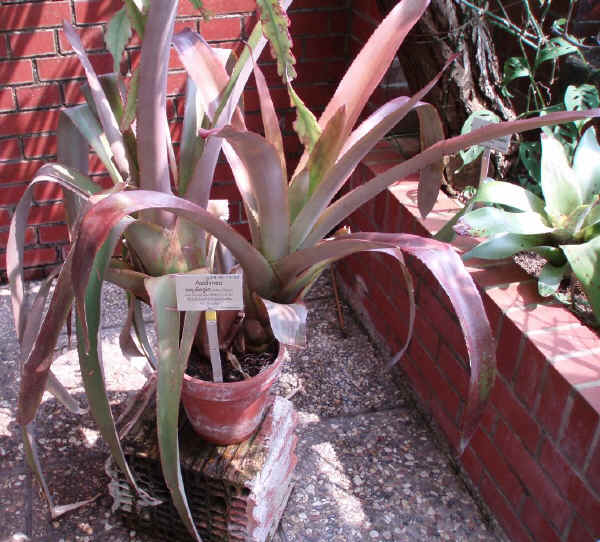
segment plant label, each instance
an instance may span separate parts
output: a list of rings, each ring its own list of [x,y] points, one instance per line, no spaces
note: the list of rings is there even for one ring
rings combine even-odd
[[[479,145],[485,148],[505,154],[508,152],[510,144],[511,138],[511,134],[505,136],[494,139],[489,140],[481,143]],[[472,121],[472,131],[495,123],[493,123],[478,117],[474,117]]]
[[[242,275],[238,274],[187,274],[185,275],[176,275],[176,287],[177,307],[179,311],[234,310],[243,310]]]

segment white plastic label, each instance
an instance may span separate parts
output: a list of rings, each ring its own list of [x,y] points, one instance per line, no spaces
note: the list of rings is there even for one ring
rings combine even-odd
[[[236,274],[187,274],[185,275],[176,275],[176,285],[177,307],[179,311],[232,310],[243,310],[242,275]]]
[[[511,134],[505,136],[483,142],[478,145],[505,154],[508,152],[510,144],[511,138]],[[472,121],[472,130],[479,129],[494,123],[490,122],[479,117],[474,117]]]

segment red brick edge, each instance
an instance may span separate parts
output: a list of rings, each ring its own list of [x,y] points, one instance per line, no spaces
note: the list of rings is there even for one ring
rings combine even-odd
[[[596,333],[585,327],[566,309],[537,295],[536,283],[511,261],[470,263],[469,269],[482,294],[487,313],[497,341],[498,375],[491,399],[480,426],[459,462],[510,538],[515,541],[594,541],[600,538],[600,341]],[[418,307],[414,338],[401,367],[425,410],[431,413],[455,451],[462,418],[469,374],[465,346],[458,322],[446,297],[427,270],[410,257],[408,263],[415,279]],[[344,260],[338,268],[345,289],[377,339],[391,351],[397,351],[406,335],[406,292],[398,267],[384,255],[362,255]],[[456,202],[442,195],[433,211],[425,221],[420,218],[416,201],[417,181],[414,177],[400,181],[352,215],[348,224],[356,231],[409,232],[427,236],[436,231],[458,208]],[[399,156],[392,147],[383,144],[370,154],[350,181],[350,187],[356,186],[399,161]],[[455,245],[464,247],[470,241],[462,237]]]

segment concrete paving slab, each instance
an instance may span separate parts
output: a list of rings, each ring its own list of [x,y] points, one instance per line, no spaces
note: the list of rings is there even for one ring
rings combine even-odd
[[[297,482],[274,542],[341,540],[354,541],[502,540],[500,533],[491,531],[478,508],[433,441],[404,391],[398,389],[384,369],[385,361],[344,304],[345,330],[340,330],[328,272],[309,294],[309,346],[292,352],[292,362],[285,368],[277,392],[290,397],[300,415]],[[47,509],[24,463],[19,431],[13,416],[16,408],[18,352],[11,320],[8,289],[0,287],[0,368],[0,467],[0,541],[17,533],[25,533],[31,540],[58,541],[150,541],[125,527],[111,511],[103,465],[108,452],[89,415],[75,416],[64,409],[46,393],[37,420],[37,435],[53,495],[59,505],[100,493],[98,501],[52,522]],[[117,415],[127,397],[139,389],[145,380],[119,352],[118,336],[126,308],[123,295],[114,287],[105,290],[104,326],[102,332],[106,379],[111,401]],[[63,332],[53,369],[65,386],[85,405],[75,350],[67,346],[67,337]],[[36,282],[27,286],[35,291]]]
[[[281,523],[282,530],[288,542],[353,541],[381,540],[399,542],[419,542],[431,540],[445,540],[458,542],[493,541],[499,540],[486,526],[465,487],[450,469],[444,456],[429,439],[429,429],[413,417],[415,413],[404,407],[385,411],[311,422],[311,416],[304,416],[297,452],[301,458],[297,468],[297,482]]]

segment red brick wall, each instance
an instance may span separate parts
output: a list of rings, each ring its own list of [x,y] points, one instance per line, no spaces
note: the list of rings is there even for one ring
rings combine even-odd
[[[57,119],[60,108],[82,102],[83,98],[79,90],[84,75],[61,29],[62,20],[67,19],[77,27],[98,73],[112,72],[112,57],[104,50],[103,31],[112,14],[123,5],[121,0],[46,0],[46,1],[3,3],[1,8],[0,49],[0,280],[5,280],[5,249],[12,210],[33,174],[44,162],[55,160]],[[295,0],[290,11],[298,66],[297,93],[316,111],[321,110],[333,92],[345,65],[348,16],[347,2],[336,0]],[[67,241],[61,191],[50,185],[42,185],[36,193],[26,240],[25,260],[27,277],[43,276],[51,266],[61,261]],[[214,17],[208,22],[201,21],[188,0],[181,0],[177,28],[190,27],[203,33],[208,40],[222,47],[241,48],[253,25],[255,0],[205,0],[204,4]],[[300,148],[291,128],[293,115],[269,54],[265,52],[260,58],[281,114],[286,143],[292,156]],[[183,106],[184,72],[174,54],[168,86],[168,111],[174,139],[177,143]],[[217,172],[213,197],[228,197],[231,201],[231,220],[242,232],[246,227],[239,196],[224,163]],[[257,97],[251,81],[245,99],[250,129],[260,129]],[[132,40],[121,68],[123,74],[131,73],[131,68],[139,59],[139,43]],[[99,183],[107,179],[101,164],[91,156],[90,173]]]
[[[461,459],[460,464],[508,535],[514,541],[547,541],[591,542],[600,538],[600,341],[598,335],[584,326],[566,309],[538,296],[536,283],[510,261],[492,262],[472,262],[470,271],[482,294],[487,313],[499,345],[497,351],[499,374],[481,425]],[[429,412],[455,451],[464,407],[468,377],[466,350],[459,325],[446,297],[427,270],[412,258],[406,258],[416,283],[418,310],[414,337],[407,355],[399,364],[424,409]],[[379,342],[392,352],[398,350],[406,336],[406,293],[399,269],[384,256],[362,255],[343,260],[337,267],[347,294]],[[401,231],[426,235],[438,229],[458,209],[454,201],[442,196],[427,221],[420,220],[416,201],[417,181],[414,177],[401,181],[352,215],[349,224],[355,231]],[[381,146],[365,162],[351,181],[351,187],[362,183],[399,161],[399,155],[390,147]],[[459,239],[456,245],[466,245],[466,239]]]
[[[498,375],[485,416],[459,463],[512,541],[596,542],[600,537],[600,341],[597,334],[582,325],[568,310],[538,295],[536,283],[510,261],[470,263],[472,276],[479,287],[498,345]],[[416,281],[417,315],[414,338],[401,364],[401,379],[408,380],[424,410],[428,412],[456,451],[469,377],[466,349],[458,322],[447,298],[430,274],[416,259],[406,259]],[[407,296],[399,268],[380,254],[350,257],[337,265],[344,290],[378,342],[392,352],[398,351],[407,334]],[[426,221],[421,220],[416,201],[417,180],[415,176],[397,183],[353,214],[348,223],[354,231],[408,232],[428,236],[439,229],[457,210],[456,202],[442,196]],[[397,150],[384,143],[368,156],[350,181],[348,189],[363,183],[402,160]],[[378,16],[372,1],[353,1],[351,49],[357,49]],[[458,239],[455,244],[463,249],[473,244],[470,240]]]

